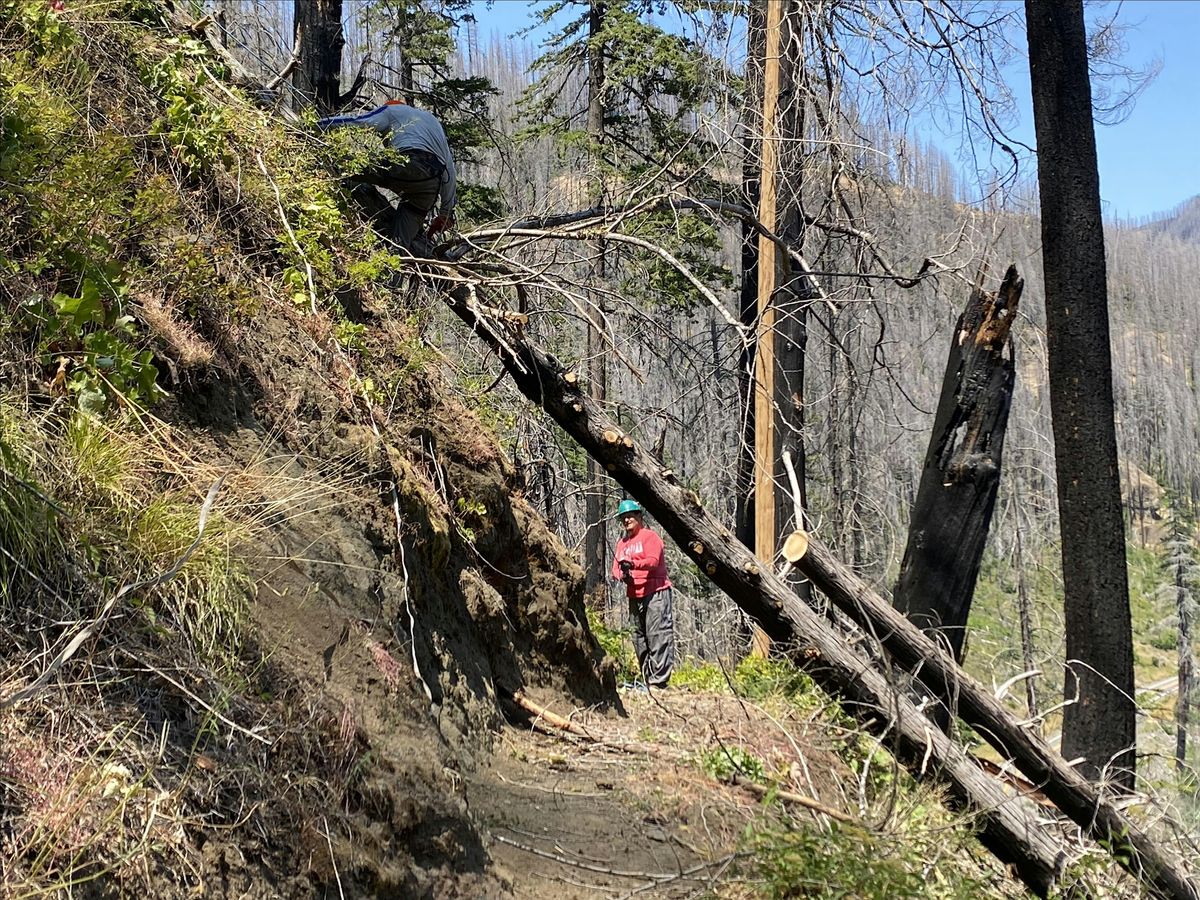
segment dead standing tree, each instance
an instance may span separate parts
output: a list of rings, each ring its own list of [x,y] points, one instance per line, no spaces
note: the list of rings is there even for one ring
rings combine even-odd
[[[1133,790],[1136,758],[1136,714],[1133,643],[1115,427],[1106,266],[1083,0],[1025,0],[1031,83],[1037,144],[1050,390],[1060,517],[1067,657],[1064,690],[1069,702],[1064,711],[1062,749],[1069,758],[1083,757],[1082,769],[1096,781],[1107,774],[1116,787]]]
[[[968,616],[998,490],[1002,449],[1015,379],[1010,333],[1023,287],[1015,267],[1010,267],[998,292],[984,292],[981,277],[953,333],[941,393],[909,527],[908,542],[894,596],[894,605],[919,627],[945,641],[956,660],[961,660]]]
[[[339,80],[343,50],[345,43],[342,24],[343,0],[294,0],[294,35],[299,52],[299,63],[293,74],[296,110],[300,111],[313,101],[321,115],[330,115],[339,105]]]
[[[698,496],[624,432],[581,390],[577,375],[527,340],[522,330],[480,303],[476,288],[460,286],[446,296],[447,304],[498,356],[522,393],[539,405],[649,511],[703,572],[780,644],[788,648],[821,685],[842,700],[844,709],[868,730],[889,740],[892,751],[917,777],[933,777],[945,784],[955,805],[972,811],[979,823],[981,840],[998,858],[1012,865],[1029,888],[1043,897],[1058,883],[1064,856],[1060,841],[1053,839],[1027,805],[1007,793],[866,659],[850,649],[835,630],[701,507]],[[1038,738],[1028,733],[991,695],[962,671],[954,660],[813,539],[796,566],[862,629],[877,640],[895,664],[916,677],[935,694],[957,696],[957,713],[1081,828],[1155,895],[1174,900],[1198,900],[1200,894],[1171,858]]]

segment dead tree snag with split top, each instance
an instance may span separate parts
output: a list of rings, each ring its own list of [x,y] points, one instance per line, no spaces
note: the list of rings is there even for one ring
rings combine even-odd
[[[907,545],[894,597],[895,607],[922,629],[944,641],[958,661],[962,658],[965,629],[997,495],[1002,449],[1015,379],[1015,370],[1010,332],[1024,284],[1014,266],[1010,266],[997,293],[983,291],[982,275],[958,321],[952,340],[933,428],[911,517]]]

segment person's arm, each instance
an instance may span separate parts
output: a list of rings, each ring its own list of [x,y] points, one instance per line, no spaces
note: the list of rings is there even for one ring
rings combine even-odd
[[[388,105],[385,104],[370,112],[358,115],[346,115],[336,116],[320,119],[317,123],[317,128],[323,131],[343,127],[359,127],[372,128],[381,134],[386,134],[392,130],[392,123]]]

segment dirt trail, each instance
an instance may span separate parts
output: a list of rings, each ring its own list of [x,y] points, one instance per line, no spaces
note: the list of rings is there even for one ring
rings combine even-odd
[[[490,763],[467,780],[467,804],[485,832],[485,845],[516,898],[539,900],[626,896],[674,898],[693,896],[731,877],[741,859],[735,856],[738,839],[748,824],[779,811],[765,807],[751,791],[709,778],[699,761],[702,753],[743,746],[764,760],[767,771],[788,773],[792,789],[841,809],[834,773],[843,769],[820,730],[793,712],[774,715],[731,697],[672,690],[650,698],[643,694],[625,694],[626,717],[581,712],[572,717],[603,742],[509,728],[504,731]],[[815,822],[816,814],[795,809],[802,819]]]

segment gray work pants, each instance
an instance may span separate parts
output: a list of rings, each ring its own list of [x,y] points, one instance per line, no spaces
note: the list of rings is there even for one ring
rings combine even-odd
[[[633,627],[633,641],[640,668],[647,684],[652,687],[665,687],[669,681],[674,661],[672,590],[668,587],[646,598],[629,598],[630,616]]]
[[[396,194],[399,199],[391,236],[394,241],[411,251],[423,249],[416,240],[422,233],[425,220],[437,203],[444,171],[422,159],[410,159],[406,162],[372,167],[355,176],[356,180],[384,188]]]

